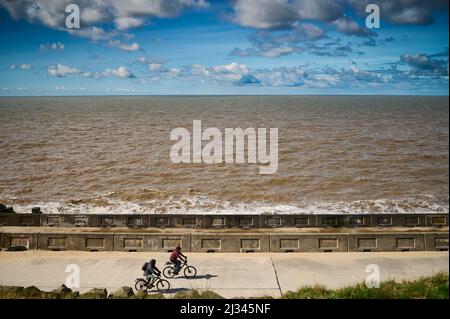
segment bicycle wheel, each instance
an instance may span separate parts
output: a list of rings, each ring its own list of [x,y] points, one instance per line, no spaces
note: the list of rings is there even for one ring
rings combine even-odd
[[[163,293],[167,293],[170,289],[170,284],[167,280],[163,279],[161,279],[157,282],[156,286],[157,290]]]
[[[143,290],[146,291],[147,289],[147,282],[143,279],[137,279],[135,285],[136,292],[137,291]]]
[[[184,270],[184,274],[186,278],[192,278],[196,276],[197,272],[196,268],[193,266],[187,266]]]
[[[175,270],[173,266],[168,266],[163,269],[163,274],[166,278],[170,278],[169,279],[174,277],[175,275]]]

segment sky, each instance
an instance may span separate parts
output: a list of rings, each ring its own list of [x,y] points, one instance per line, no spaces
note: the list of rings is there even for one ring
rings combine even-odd
[[[77,0],[0,0],[0,96],[107,95],[225,95],[266,94],[343,95],[448,95],[449,84],[448,57],[449,20],[447,0],[234,0],[227,1],[199,0]],[[80,28],[68,28],[66,24],[66,6],[75,3],[80,11]],[[366,6],[374,3],[379,7],[380,28],[368,28]]]

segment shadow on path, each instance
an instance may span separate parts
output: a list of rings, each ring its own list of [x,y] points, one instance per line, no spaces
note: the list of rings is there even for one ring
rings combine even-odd
[[[208,279],[214,278],[219,276],[217,275],[206,274],[204,275],[198,275],[193,278],[187,278],[183,276],[181,276],[173,278],[174,280],[177,279],[186,279],[190,280],[205,279],[210,280]]]
[[[191,289],[183,288],[173,288],[169,289],[166,293],[165,291],[165,294],[173,294],[175,293],[188,291]]]

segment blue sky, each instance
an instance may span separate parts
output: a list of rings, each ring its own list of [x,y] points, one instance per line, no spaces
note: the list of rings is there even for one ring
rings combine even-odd
[[[329,0],[244,0],[222,1],[190,0],[106,0],[97,5],[94,1],[38,0],[9,1],[0,0],[0,73],[0,96],[35,95],[224,94],[393,94],[448,95],[448,2],[439,0]],[[65,25],[65,8],[71,2],[80,7],[81,28],[69,30]],[[381,25],[379,29],[369,29],[365,26],[366,4],[377,4],[380,9]]]

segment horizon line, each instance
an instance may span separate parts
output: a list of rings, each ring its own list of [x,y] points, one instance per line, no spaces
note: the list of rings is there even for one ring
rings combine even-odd
[[[360,96],[373,97],[377,96],[390,97],[405,97],[409,96],[426,97],[449,97],[449,94],[108,94],[110,95],[102,94],[88,94],[84,95],[0,95],[0,98],[29,98],[52,97],[227,97],[264,96],[268,97],[275,96],[273,97],[280,96],[328,96],[332,97],[347,96]]]

